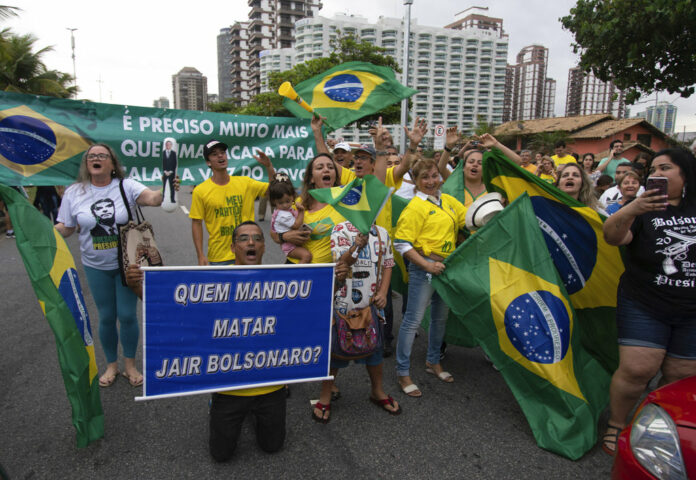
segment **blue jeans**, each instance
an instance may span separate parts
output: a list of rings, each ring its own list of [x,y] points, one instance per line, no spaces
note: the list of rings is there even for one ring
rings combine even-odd
[[[430,282],[430,275],[412,262],[408,268],[409,273],[408,296],[408,304],[406,312],[403,317],[398,336],[398,342],[396,350],[397,376],[409,376],[411,351],[416,332],[422,320],[427,307],[431,304],[431,317],[428,346],[426,361],[430,364],[438,364],[440,360],[440,349],[444,336],[449,309],[442,299],[434,290]]]

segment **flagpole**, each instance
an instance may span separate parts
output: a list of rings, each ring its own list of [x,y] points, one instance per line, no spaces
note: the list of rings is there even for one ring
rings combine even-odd
[[[406,26],[404,34],[403,49],[403,62],[402,67],[403,77],[402,82],[404,86],[408,87],[409,64],[410,38],[411,6],[413,4],[413,0],[404,0],[404,4],[406,7]],[[408,126],[408,98],[404,98],[401,103],[401,126]],[[401,138],[400,153],[405,155],[406,147],[406,136],[401,130]]]

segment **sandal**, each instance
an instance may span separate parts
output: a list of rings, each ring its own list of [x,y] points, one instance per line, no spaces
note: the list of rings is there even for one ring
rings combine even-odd
[[[319,423],[326,424],[330,421],[330,412],[331,404],[323,404],[317,401],[313,407],[312,414],[312,419]],[[315,415],[314,409],[317,409],[321,411],[321,416]],[[328,411],[329,417],[324,417]]]
[[[426,373],[432,374],[442,381],[446,383],[454,383],[454,378],[450,373],[446,371],[442,371],[437,373],[433,367],[435,365],[426,364],[426,370],[425,368]]]
[[[370,402],[379,407],[391,415],[399,415],[402,410],[400,405],[396,406],[393,398],[388,394],[387,398],[381,399],[377,399],[371,396],[369,398]],[[393,408],[396,407],[396,410],[391,410],[387,408],[387,404]]]
[[[137,387],[142,386],[143,382],[143,376],[139,374],[139,377],[131,377],[125,370],[122,374],[124,378],[126,378],[129,382],[132,387]]]
[[[99,386],[104,388],[112,386],[116,379],[117,379],[120,372],[117,369],[111,376],[107,377],[106,373],[99,378]]]
[[[418,398],[422,396],[422,393],[417,386],[413,383],[410,384],[403,387],[400,383],[399,385],[403,392],[404,393],[409,396],[414,398]]]
[[[607,431],[603,436],[601,445],[604,452],[611,456],[615,456],[617,446],[618,438],[623,428],[607,423],[607,430],[613,429],[616,433],[610,433]]]

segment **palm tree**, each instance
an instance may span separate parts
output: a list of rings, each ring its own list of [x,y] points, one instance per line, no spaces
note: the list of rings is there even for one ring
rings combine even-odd
[[[17,16],[17,11],[22,10],[18,8],[10,6],[2,5],[0,5],[0,20],[5,20],[11,17],[16,16]]]
[[[46,47],[34,52],[34,47],[37,40],[32,34],[19,35],[12,33],[9,29],[5,29],[0,32],[0,90],[19,93],[45,95],[63,98],[68,98],[76,92],[76,86],[68,86],[73,81],[72,77],[68,74],[54,70],[48,70],[41,58],[46,53],[52,50],[52,47]]]

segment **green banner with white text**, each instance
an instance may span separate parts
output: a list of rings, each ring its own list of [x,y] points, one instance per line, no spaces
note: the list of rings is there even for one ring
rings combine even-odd
[[[183,110],[139,107],[0,92],[0,182],[9,185],[67,185],[75,182],[83,154],[93,143],[105,143],[113,148],[124,167],[126,176],[149,185],[161,184],[165,143],[168,138],[176,155],[176,168],[183,184],[197,184],[208,178],[212,173],[203,160],[203,146],[213,138],[228,144],[230,175],[243,175],[259,180],[266,180],[266,170],[252,158],[256,149],[261,149],[269,156],[276,170],[286,172],[296,186],[300,185],[307,163],[315,154],[314,140],[308,120],[286,117],[261,117]]]

